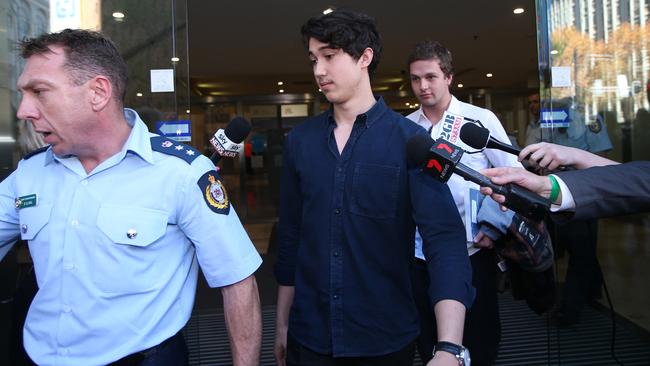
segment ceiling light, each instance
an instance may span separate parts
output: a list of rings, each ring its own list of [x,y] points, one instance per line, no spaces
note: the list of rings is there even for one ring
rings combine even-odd
[[[515,8],[513,11],[514,14],[520,14],[524,13],[525,10],[522,8]]]
[[[414,104],[415,107],[419,107],[419,104],[417,103]]]
[[[278,86],[282,86],[284,84],[283,81],[278,81],[277,84]]]
[[[112,15],[114,18],[114,19],[119,20],[123,19],[125,16],[125,14],[121,12],[113,12]]]
[[[408,102],[406,102],[405,105],[408,106],[411,104]]]
[[[284,93],[284,89],[279,89],[279,93]]]
[[[464,86],[464,84],[460,83],[458,84],[457,85],[458,88],[463,88]]]
[[[137,97],[141,97],[144,95],[140,92],[139,92],[137,93],[136,94]]]
[[[550,53],[551,55],[555,55],[559,53],[559,51],[557,50],[551,50]]]
[[[172,57],[171,60],[173,62],[178,62],[180,59],[177,57]]]
[[[186,112],[188,114],[190,114],[190,109],[187,109]]]
[[[492,73],[488,73],[487,72],[486,77],[489,78],[493,77],[493,74]]]
[[[334,9],[330,7],[324,10],[323,11],[322,13],[325,15],[333,12],[334,10]]]
[[[322,89],[320,88],[317,90],[320,92],[322,92]]]

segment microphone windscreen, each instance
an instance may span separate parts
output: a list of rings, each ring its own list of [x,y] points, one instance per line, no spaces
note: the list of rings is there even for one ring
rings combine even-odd
[[[429,155],[429,151],[434,143],[435,141],[426,135],[421,134],[419,135],[415,135],[408,140],[406,149],[407,151],[407,157],[409,161],[417,165],[424,164],[427,160]]]
[[[460,139],[466,144],[471,147],[475,149],[482,149],[486,147],[489,141],[490,135],[489,130],[476,124],[472,123],[466,123],[461,127],[460,134]]]
[[[246,119],[242,117],[237,116],[231,120],[225,128],[224,133],[229,140],[237,144],[241,143],[247,136],[251,130],[251,126],[250,122]]]

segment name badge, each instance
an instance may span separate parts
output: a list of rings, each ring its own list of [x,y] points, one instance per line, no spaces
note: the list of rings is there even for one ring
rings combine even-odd
[[[31,194],[29,195],[18,197],[15,201],[15,205],[16,209],[20,209],[25,208],[32,207],[37,205],[37,195],[35,194]]]

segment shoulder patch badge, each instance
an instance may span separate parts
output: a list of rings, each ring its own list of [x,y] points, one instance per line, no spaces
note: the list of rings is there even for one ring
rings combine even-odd
[[[153,151],[155,151],[178,157],[190,164],[200,155],[201,155],[199,151],[192,147],[167,138],[162,136],[155,136],[150,139],[151,146]]]
[[[213,170],[206,173],[199,179],[197,183],[202,192],[204,200],[208,206],[213,212],[226,215],[229,213],[230,205],[228,194],[224,186],[220,180],[217,172]]]

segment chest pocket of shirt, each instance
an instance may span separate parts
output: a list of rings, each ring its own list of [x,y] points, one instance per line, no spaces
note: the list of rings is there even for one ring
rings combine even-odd
[[[49,221],[53,205],[49,204],[42,204],[33,207],[23,208],[19,210],[19,216],[21,235],[21,239],[30,241],[35,240],[37,236]]]
[[[123,244],[141,247],[146,247],[164,235],[166,228],[168,215],[167,212],[144,208],[139,208],[109,205],[103,205],[100,209],[97,220],[98,227],[114,242],[118,244]]]
[[[159,240],[166,234],[168,216],[166,212],[147,208],[115,205],[102,205],[97,215],[97,226],[110,240],[96,240],[92,258],[95,262],[92,274],[94,283],[103,291],[110,293],[132,293],[148,291],[159,287],[159,283],[164,276],[160,273],[155,273],[159,259],[167,254],[168,244]]]
[[[396,217],[400,168],[396,167],[370,164],[356,164],[354,171],[352,186],[352,196],[350,202],[350,212],[355,214],[373,218],[386,219],[391,219]]]
[[[48,260],[50,256],[50,247],[49,242],[50,234],[48,226],[53,206],[52,204],[38,204],[37,206],[19,209],[19,216],[21,239],[27,240],[31,257],[35,267],[35,272],[39,285],[45,283],[43,282],[48,270]]]

